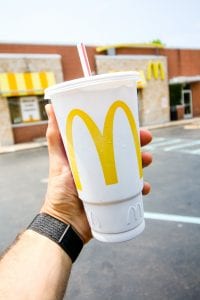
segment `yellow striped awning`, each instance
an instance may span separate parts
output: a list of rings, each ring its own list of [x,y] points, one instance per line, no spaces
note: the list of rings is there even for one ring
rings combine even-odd
[[[25,73],[0,73],[0,95],[6,97],[16,96],[31,95],[40,95],[44,94],[44,89],[50,86],[55,84],[55,77],[53,72],[27,72]]]

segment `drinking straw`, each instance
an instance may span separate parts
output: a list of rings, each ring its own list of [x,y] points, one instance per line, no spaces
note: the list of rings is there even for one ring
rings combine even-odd
[[[83,43],[81,43],[77,45],[78,52],[81,63],[82,69],[85,77],[88,77],[92,75],[89,63],[87,54],[85,46]]]

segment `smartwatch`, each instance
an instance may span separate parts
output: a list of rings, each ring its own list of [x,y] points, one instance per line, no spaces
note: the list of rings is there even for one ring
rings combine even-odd
[[[67,224],[46,213],[41,213],[37,215],[36,216],[28,227],[27,229],[30,229],[40,234],[45,236],[53,241],[59,245],[68,255],[71,259],[73,264],[76,259],[81,251],[83,247],[83,242],[79,235],[77,233],[72,227],[70,224]]]

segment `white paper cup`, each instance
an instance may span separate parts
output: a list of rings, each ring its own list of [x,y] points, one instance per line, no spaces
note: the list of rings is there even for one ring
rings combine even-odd
[[[50,99],[53,105],[59,127],[79,196],[83,203],[92,232],[93,236],[100,241],[109,242],[122,242],[133,238],[142,232],[145,226],[144,219],[142,197],[143,180],[142,173],[142,165],[140,147],[138,116],[138,108],[136,82],[138,78],[138,72],[121,72],[109,74],[99,75],[86,78],[82,78],[62,83],[45,90],[45,99]]]

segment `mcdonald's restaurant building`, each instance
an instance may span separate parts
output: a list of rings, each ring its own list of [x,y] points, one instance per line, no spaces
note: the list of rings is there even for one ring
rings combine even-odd
[[[112,72],[127,71],[138,71],[140,77],[138,83],[137,87],[138,93],[138,103],[140,124],[144,126],[147,125],[164,123],[169,121],[170,111],[169,100],[168,83],[167,64],[167,60],[165,56],[141,55],[97,55],[96,58],[97,73],[100,74]]]
[[[143,126],[165,123],[178,118],[200,117],[200,50],[186,49],[174,49],[160,48],[155,46],[121,45],[119,46],[97,48],[92,46],[87,46],[87,51],[91,68],[93,74],[98,74],[122,71],[139,71],[139,78],[137,87],[138,93],[138,103],[140,123]],[[44,99],[44,89],[56,83],[81,77],[83,76],[79,58],[77,52],[76,46],[63,45],[0,44],[0,147],[3,146],[32,141],[38,138],[45,136],[47,125],[47,117],[44,108],[46,102]]]
[[[47,121],[46,113],[44,107],[46,103],[44,99],[44,89],[56,83],[63,81],[63,74],[61,64],[61,59],[60,55],[23,54],[0,54],[0,146],[29,141],[44,136],[46,131]]]

